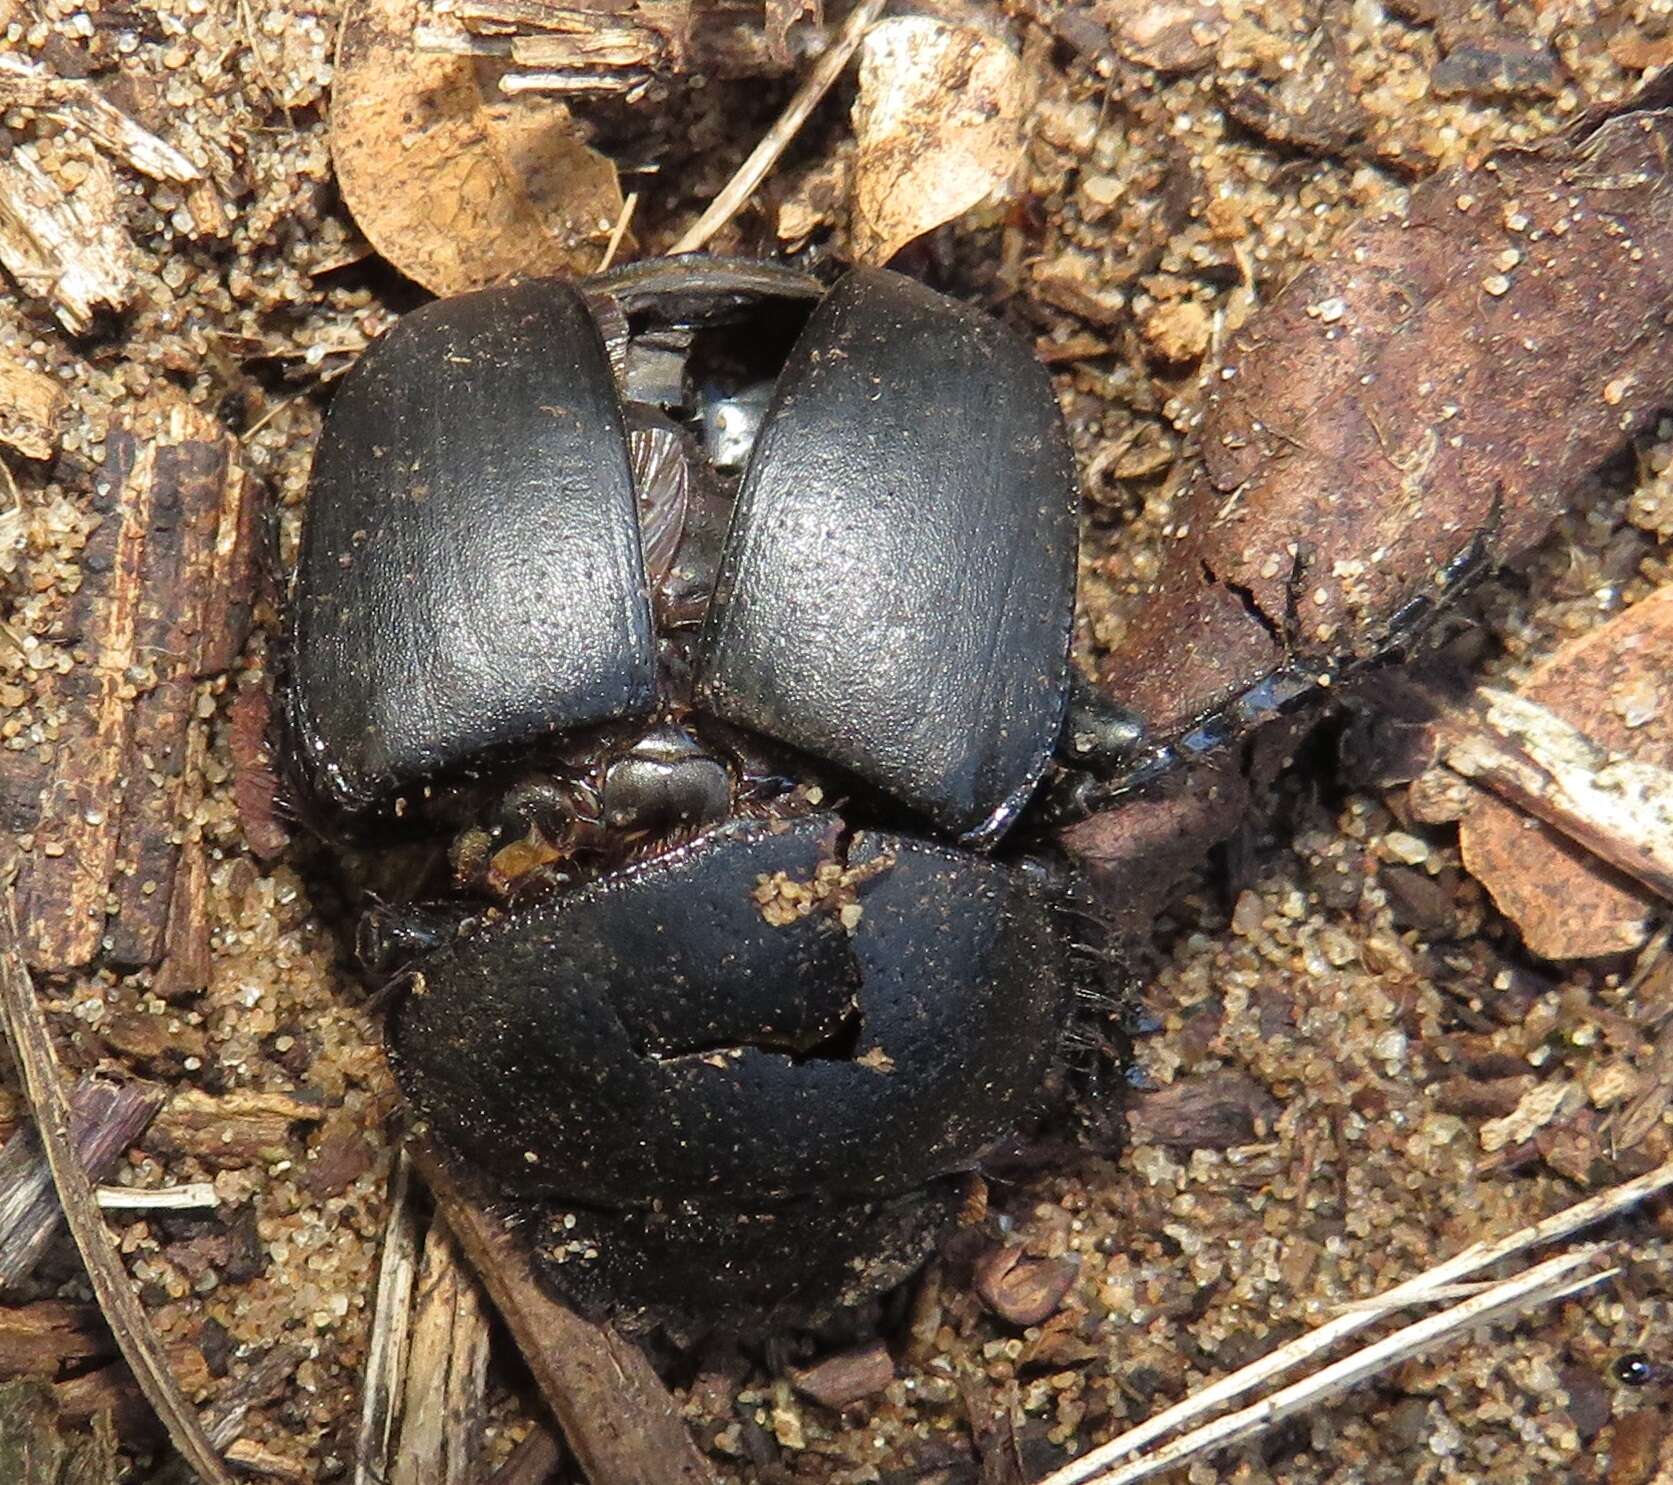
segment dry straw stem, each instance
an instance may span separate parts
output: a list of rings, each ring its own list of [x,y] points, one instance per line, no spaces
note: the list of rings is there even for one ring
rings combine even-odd
[[[1049,1476],[1041,1485],[1075,1485],[1094,1480],[1107,1485],[1130,1477],[1111,1473],[1119,1461],[1186,1424],[1207,1416],[1371,1325],[1391,1311],[1449,1296],[1460,1282],[1507,1257],[1562,1238],[1623,1211],[1673,1185],[1672,1160],[1639,1177],[1584,1200],[1502,1238],[1473,1244],[1454,1256],[1366,1302],[1360,1303],[1274,1352],[1218,1380]],[[1496,1284],[1444,1315],[1457,1315],[1504,1288]],[[1472,1324],[1481,1318],[1477,1315],[1454,1323]],[[1541,1293],[1528,1300],[1551,1298]],[[1304,1388],[1315,1379],[1294,1385]],[[1527,1276],[1506,1283],[1522,1283]]]
[[[404,1392],[411,1320],[411,1302],[418,1257],[418,1215],[410,1163],[404,1151],[397,1153],[391,1177],[388,1215],[381,1255],[372,1328],[362,1389],[362,1414],[356,1449],[355,1485],[381,1485],[388,1479],[398,1400]]]
[[[99,1306],[137,1383],[165,1426],[174,1446],[207,1485],[234,1485],[230,1475],[174,1380],[160,1342],[118,1257],[89,1180],[76,1155],[70,1133],[70,1110],[49,1028],[19,949],[14,903],[7,888],[0,913],[0,1007],[64,1213]]]
[[[749,199],[822,98],[834,84],[871,25],[880,17],[887,0],[864,0],[854,10],[780,116],[704,213],[670,250],[676,255],[700,250]]]
[[[1503,1313],[1561,1299],[1606,1280],[1619,1270],[1610,1269],[1572,1278],[1576,1270],[1593,1261],[1603,1250],[1602,1245],[1590,1245],[1548,1260],[1457,1305],[1409,1325],[1254,1404],[1196,1430],[1123,1467],[1110,1459],[1107,1470],[1099,1460],[1100,1451],[1048,1477],[1041,1485],[1078,1485],[1095,1480],[1100,1485],[1131,1485],[1208,1452],[1237,1444],[1304,1410],[1331,1400],[1361,1381]]]

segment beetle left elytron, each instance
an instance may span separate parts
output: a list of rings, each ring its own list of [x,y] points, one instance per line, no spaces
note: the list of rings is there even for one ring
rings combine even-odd
[[[362,959],[396,987],[390,1041],[404,1092],[447,1152],[537,1215],[529,1236],[548,1275],[575,1303],[645,1322],[770,1324],[813,1316],[904,1277],[945,1229],[983,1155],[1040,1112],[1056,1079],[1074,982],[1056,871],[1013,846],[1065,725],[1078,511],[1075,470],[1049,381],[1022,342],[983,315],[887,271],[853,271],[831,287],[775,265],[689,259],[642,265],[578,285],[540,280],[432,304],[400,321],[342,384],[318,450],[294,599],[284,703],[289,767],[307,805],[337,832],[446,841],[445,862],[401,908],[375,907],[361,924]]]

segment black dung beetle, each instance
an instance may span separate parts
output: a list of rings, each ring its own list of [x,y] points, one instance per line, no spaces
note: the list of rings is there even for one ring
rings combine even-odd
[[[361,959],[392,986],[391,1051],[409,1103],[446,1150],[532,1214],[530,1239],[551,1282],[582,1309],[676,1329],[804,1321],[905,1277],[944,1230],[981,1158],[1042,1110],[1058,1084],[1077,976],[1063,873],[1017,830],[1065,733],[1078,514],[1076,473],[1050,383],[1024,343],[982,314],[888,271],[852,271],[830,287],[781,266],[700,259],[655,261],[579,284],[536,280],[431,304],[402,320],[343,381],[318,449],[292,606],[284,707],[288,763],[305,805],[355,839],[401,832],[430,846],[399,907],[375,906],[361,923]],[[1128,747],[1119,714],[1092,709],[1072,734]]]

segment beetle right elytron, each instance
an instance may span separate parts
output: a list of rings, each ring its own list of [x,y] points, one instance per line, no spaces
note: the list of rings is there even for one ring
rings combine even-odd
[[[374,909],[362,926],[362,958],[400,986],[390,1024],[395,1066],[413,1109],[447,1150],[539,1216],[530,1238],[556,1286],[582,1306],[677,1328],[801,1321],[899,1280],[943,1232],[982,1156],[1043,1108],[1056,1079],[1075,980],[1059,873],[1010,843],[1065,728],[1078,509],[1075,471],[1050,383],[1025,344],[985,316],[888,271],[853,271],[831,287],[774,265],[686,260],[641,265],[590,283],[532,282],[432,304],[408,317],[364,357],[337,395],[318,454],[293,604],[286,708],[290,765],[307,800],[366,839],[375,825],[446,843],[445,866],[416,882],[415,903]]]

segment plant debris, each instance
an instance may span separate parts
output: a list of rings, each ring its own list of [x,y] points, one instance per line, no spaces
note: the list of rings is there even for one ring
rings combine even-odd
[[[1464,864],[1488,887],[1500,909],[1517,922],[1532,952],[1554,960],[1629,952],[1646,943],[1663,897],[1633,878],[1655,872],[1673,887],[1673,586],[1659,590],[1600,628],[1569,643],[1537,667],[1518,694],[1525,701],[1547,709],[1559,723],[1541,720],[1538,713],[1500,717],[1490,704],[1480,725],[1458,716],[1447,729],[1447,761],[1509,795],[1476,794],[1459,824]],[[1583,739],[1565,738],[1561,721],[1581,730]],[[1659,771],[1662,806],[1654,808]],[[1521,802],[1530,789],[1539,797]]]

